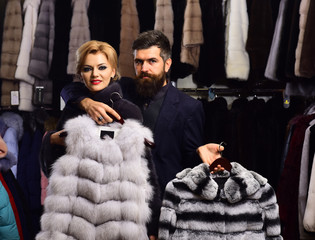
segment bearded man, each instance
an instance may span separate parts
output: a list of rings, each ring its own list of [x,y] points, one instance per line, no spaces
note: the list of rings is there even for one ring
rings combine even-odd
[[[158,177],[162,197],[166,185],[170,180],[174,179],[176,174],[185,168],[189,167],[193,167],[202,162],[197,153],[198,152],[204,162],[211,163],[215,158],[220,157],[218,144],[209,144],[202,146],[204,143],[204,129],[205,119],[203,107],[201,102],[180,91],[171,84],[167,78],[167,74],[170,70],[172,62],[170,44],[168,39],[162,32],[155,30],[151,30],[140,34],[138,38],[134,41],[132,48],[134,57],[134,66],[136,75],[136,79],[126,78],[122,77],[119,81],[124,98],[138,105],[142,111],[143,117],[143,124],[152,130],[154,138],[155,147],[152,149],[153,159]],[[63,88],[61,95],[65,101],[73,101],[77,103],[99,124],[104,124],[112,121],[111,116],[117,116],[115,112],[108,106],[100,102],[96,102],[87,97],[80,89],[80,83],[72,83]]]

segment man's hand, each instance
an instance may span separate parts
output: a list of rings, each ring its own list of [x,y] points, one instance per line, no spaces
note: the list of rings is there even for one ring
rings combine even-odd
[[[212,174],[223,171],[226,169],[220,165],[217,165],[214,169],[214,170],[210,172]]]
[[[208,163],[210,166],[212,162],[221,156],[220,152],[224,150],[224,148],[222,145],[211,143],[200,146],[197,150],[197,152],[204,163]]]
[[[120,120],[120,115],[113,109],[107,105],[101,102],[95,101],[89,98],[84,98],[79,104],[81,108],[87,112],[87,113],[97,124],[102,125],[106,123],[112,122],[114,120],[107,114],[109,113],[110,114],[118,120]]]

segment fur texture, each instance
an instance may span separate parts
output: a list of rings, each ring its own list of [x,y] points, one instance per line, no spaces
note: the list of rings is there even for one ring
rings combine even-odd
[[[104,239],[131,239],[138,240],[147,239],[146,223],[150,220],[151,213],[148,204],[153,195],[152,188],[147,181],[149,173],[146,159],[144,159],[145,152],[144,137],[153,142],[151,131],[134,120],[125,120],[125,124],[113,123],[109,127],[118,131],[114,139],[107,137],[100,139],[98,128],[92,119],[86,116],[80,116],[66,122],[65,129],[69,134],[66,138],[67,154],[59,158],[54,165],[52,174],[49,180],[48,195],[44,202],[45,211],[41,219],[41,225],[42,231],[37,235],[36,240],[49,239],[80,239],[85,240]]]
[[[249,79],[248,78],[250,67],[249,57],[245,47],[248,35],[248,20],[247,5],[245,0],[237,1],[228,0],[227,3],[226,30],[225,31],[226,45],[225,49],[226,53],[225,59],[226,58],[225,64],[226,74],[227,78],[235,78],[241,81],[245,81]]]
[[[5,124],[9,127],[11,127],[15,129],[18,137],[17,141],[18,140],[19,142],[22,138],[24,133],[23,121],[23,119],[19,114],[12,112],[8,112],[10,111],[6,112],[5,112],[0,115],[0,119],[2,119]]]
[[[160,220],[159,239],[173,239],[216,240],[223,239],[240,240],[238,239],[249,240],[282,239],[280,232],[280,224],[278,206],[276,202],[275,194],[271,186],[267,183],[267,179],[256,173],[247,170],[238,163],[233,162],[231,172],[225,171],[223,173],[211,174],[210,173],[208,164],[201,164],[192,169],[188,168],[177,174],[177,178],[172,181],[167,185],[160,216]]]

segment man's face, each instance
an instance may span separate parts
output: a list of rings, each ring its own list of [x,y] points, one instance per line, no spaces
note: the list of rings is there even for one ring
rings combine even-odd
[[[153,46],[147,49],[135,50],[134,55],[134,64],[136,75],[136,82],[137,90],[140,95],[144,97],[152,97],[167,83],[166,78],[166,73],[168,72],[171,65],[171,59],[167,59],[165,63],[160,55],[160,50],[157,46]]]

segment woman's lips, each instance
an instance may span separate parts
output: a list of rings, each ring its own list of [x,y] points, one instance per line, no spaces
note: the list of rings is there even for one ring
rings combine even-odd
[[[97,85],[99,84],[103,81],[99,80],[91,80],[90,82],[92,83],[90,84]]]

